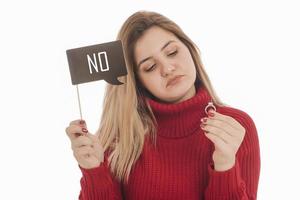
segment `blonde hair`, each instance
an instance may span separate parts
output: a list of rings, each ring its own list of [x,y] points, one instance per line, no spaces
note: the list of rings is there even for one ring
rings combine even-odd
[[[100,125],[96,135],[98,136],[108,158],[109,165],[111,171],[118,180],[127,182],[129,177],[130,172],[142,152],[144,144],[145,136],[149,136],[154,145],[156,144],[156,125],[157,123],[150,107],[145,100],[145,96],[154,97],[143,88],[137,77],[136,70],[136,64],[134,58],[134,46],[136,42],[143,34],[146,30],[153,26],[157,26],[167,31],[171,32],[187,46],[193,58],[196,68],[196,84],[203,84],[210,94],[214,103],[219,106],[224,106],[225,104],[221,102],[215,93],[213,88],[201,61],[200,56],[200,51],[197,47],[181,29],[178,25],[166,17],[156,12],[144,11],[140,11],[131,15],[123,24],[118,34],[117,39],[122,41],[128,75],[118,78],[124,85],[113,85],[107,84],[103,104],[103,108]]]

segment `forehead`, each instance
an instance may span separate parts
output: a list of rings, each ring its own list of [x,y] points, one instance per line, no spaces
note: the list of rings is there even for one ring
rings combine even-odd
[[[160,51],[160,50],[168,41],[172,40],[179,41],[177,37],[172,33],[161,28],[156,26],[154,26],[145,31],[143,35],[138,39],[135,45],[134,52],[135,58],[137,62],[142,59],[146,57],[150,56]]]

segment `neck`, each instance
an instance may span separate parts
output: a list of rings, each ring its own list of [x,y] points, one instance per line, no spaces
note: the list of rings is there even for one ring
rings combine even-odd
[[[168,104],[162,103],[152,99],[146,98],[155,116],[158,125],[157,129],[157,133],[159,136],[166,137],[174,138],[185,137],[193,133],[200,128],[200,119],[206,116],[205,110],[204,110],[209,101],[211,101],[211,96],[202,84],[196,91],[195,95],[178,103]]]

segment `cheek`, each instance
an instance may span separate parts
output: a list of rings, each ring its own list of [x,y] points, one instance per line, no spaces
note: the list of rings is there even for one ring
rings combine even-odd
[[[161,80],[158,78],[156,78],[154,79],[149,82],[148,83],[147,88],[148,86],[148,89],[153,95],[158,97],[163,93],[165,92],[165,85],[164,85],[165,83]]]
[[[147,77],[147,81],[146,85],[147,84],[149,88],[155,88],[153,89],[160,87],[161,83],[161,80],[158,75],[153,73],[151,76]]]
[[[140,76],[139,75],[141,83],[147,88],[152,90],[154,87],[154,89],[158,87],[159,85],[160,87],[161,81],[162,80],[160,80],[158,75],[153,73],[152,71],[152,74],[144,74]]]
[[[193,60],[190,54],[187,54],[186,56],[181,59],[183,59],[182,62],[185,67],[186,71],[190,74],[191,74],[191,75],[196,73],[195,65]]]
[[[181,65],[190,67],[193,63],[192,57],[191,56],[188,51],[183,51],[178,57],[176,62],[181,64]]]

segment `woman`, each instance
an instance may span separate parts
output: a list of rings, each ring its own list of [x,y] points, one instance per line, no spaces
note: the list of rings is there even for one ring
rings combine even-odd
[[[245,199],[256,199],[260,168],[260,157],[258,137],[255,125],[250,116],[243,111],[224,105],[215,94],[202,63],[196,46],[175,23],[158,13],[142,11],[133,14],[124,23],[116,39],[122,40],[128,73],[121,81],[126,84],[118,86],[107,84],[101,121],[99,129],[95,135],[90,134],[84,121],[76,120],[71,122],[66,131],[71,140],[73,152],[82,174],[79,200],[114,199],[124,199],[128,200],[147,199],[181,199],[197,200],[202,199],[220,199],[224,200]],[[210,102],[214,106],[207,107]]]

